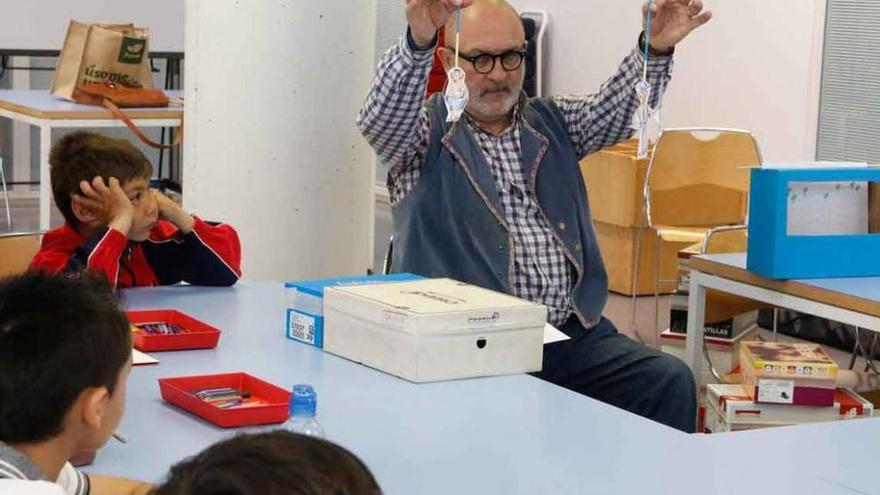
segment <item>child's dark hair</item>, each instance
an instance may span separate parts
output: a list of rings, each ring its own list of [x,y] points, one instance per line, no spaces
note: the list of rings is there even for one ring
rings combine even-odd
[[[149,180],[152,173],[152,165],[143,153],[126,139],[117,139],[98,133],[86,131],[78,131],[67,135],[53,145],[49,158],[52,190],[55,202],[67,222],[74,226],[79,225],[71,207],[71,194],[80,193],[80,184],[82,180],[90,181],[97,176],[101,176],[107,184],[110,177],[116,177],[123,187],[128,181],[140,178]]]
[[[85,273],[74,277],[49,275],[34,272],[0,280],[0,441],[7,443],[40,442],[62,433],[64,417],[83,390],[92,387],[106,387],[112,394],[120,372],[131,357],[131,333],[129,324],[106,279]]]
[[[300,435],[284,430],[277,430],[266,433],[240,435],[213,445],[200,453],[173,466],[166,481],[155,489],[152,495],[381,495],[381,491],[373,476],[361,460],[342,447],[321,439]]]

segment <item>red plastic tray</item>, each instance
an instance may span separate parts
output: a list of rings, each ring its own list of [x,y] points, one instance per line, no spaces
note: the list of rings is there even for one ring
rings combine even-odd
[[[162,398],[166,401],[214,424],[226,428],[241,426],[280,423],[286,421],[289,415],[288,409],[291,393],[286,390],[248,374],[239,372],[235,373],[179,377],[158,379]],[[197,389],[231,387],[237,390],[251,392],[251,399],[261,400],[263,404],[223,409],[202,400],[193,394]]]
[[[216,347],[220,336],[220,330],[201,321],[176,310],[165,309],[165,310],[129,311],[126,314],[132,325],[158,322],[180,326],[184,331],[178,334],[158,335],[152,335],[142,331],[137,331],[132,333],[133,344],[136,349],[147,352],[196,349],[206,349]]]

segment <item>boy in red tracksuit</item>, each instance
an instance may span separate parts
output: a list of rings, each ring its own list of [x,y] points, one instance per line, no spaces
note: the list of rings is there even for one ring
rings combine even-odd
[[[45,233],[40,250],[31,261],[31,268],[54,274],[87,270],[101,273],[118,288],[174,284],[183,281],[194,285],[231,286],[239,279],[241,252],[238,235],[232,226],[206,222],[188,213],[163,194],[148,189],[152,166],[143,153],[127,141],[91,132],[81,131],[66,136],[53,146],[50,157],[51,186],[56,204],[66,220],[65,225]]]

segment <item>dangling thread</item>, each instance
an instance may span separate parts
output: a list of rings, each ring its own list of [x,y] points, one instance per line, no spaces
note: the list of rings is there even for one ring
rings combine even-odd
[[[456,19],[455,23],[456,27],[455,40],[455,58],[454,67],[450,69],[447,75],[447,82],[444,94],[444,100],[447,110],[446,122],[455,122],[459,120],[467,105],[469,98],[469,92],[466,85],[465,78],[465,72],[459,65],[461,22],[461,0],[458,0],[458,5],[456,9]]]
[[[633,123],[632,128],[636,130],[638,134],[638,143],[637,158],[642,159],[648,157],[649,135],[649,123],[652,118],[659,119],[659,111],[650,107],[651,87],[647,80],[647,72],[650,53],[649,51],[651,35],[652,12],[653,0],[648,0],[645,32],[645,41],[643,57],[644,59],[642,77],[635,85],[636,94],[639,101],[639,105],[633,117]]]

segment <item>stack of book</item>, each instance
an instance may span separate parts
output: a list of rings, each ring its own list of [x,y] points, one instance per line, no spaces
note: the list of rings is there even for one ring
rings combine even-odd
[[[740,384],[708,384],[707,388],[704,432],[709,433],[718,433],[807,423],[832,421],[873,416],[873,404],[850,389],[844,388],[835,389],[833,405],[829,407],[802,406],[756,403]]]
[[[742,385],[708,384],[707,389],[704,431],[714,433],[873,416],[873,404],[849,389],[836,387],[837,365],[817,343],[741,342],[740,347],[740,370],[742,374]]]
[[[838,365],[817,343],[743,342],[740,348],[740,360],[743,386],[750,397],[758,403],[829,407],[833,405]]]

